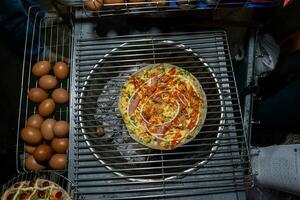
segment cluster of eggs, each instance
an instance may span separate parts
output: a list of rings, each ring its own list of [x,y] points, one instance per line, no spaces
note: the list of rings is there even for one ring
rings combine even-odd
[[[25,160],[25,168],[32,171],[42,170],[47,168],[58,170],[62,170],[66,168],[67,161],[67,157],[66,155],[69,143],[68,135],[69,131],[69,126],[68,122],[62,120],[56,121],[53,116],[55,112],[56,104],[61,105],[67,103],[69,100],[69,93],[63,88],[57,88],[58,80],[62,80],[67,78],[69,74],[69,66],[63,62],[59,62],[55,63],[54,67],[52,68],[50,63],[46,60],[35,63],[32,69],[32,74],[39,78],[38,83],[39,87],[31,88],[28,92],[28,98],[35,103],[39,103],[37,113],[30,116],[27,120],[26,127],[22,129],[20,135],[25,144],[25,152],[28,154]],[[53,75],[48,73],[53,69]],[[51,98],[49,98],[49,93],[51,93]]]

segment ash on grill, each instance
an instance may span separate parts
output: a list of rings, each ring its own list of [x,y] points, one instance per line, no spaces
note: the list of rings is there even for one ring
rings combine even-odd
[[[115,145],[117,150],[118,150],[123,158],[129,162],[138,162],[150,160],[150,156],[139,156],[141,155],[148,154],[152,151],[149,149],[143,150],[143,146],[137,143],[132,139],[128,136],[127,129],[124,123],[122,123],[122,119],[121,115],[119,111],[118,104],[120,89],[126,80],[123,78],[131,75],[128,73],[121,73],[118,79],[111,79],[103,88],[102,92],[99,96],[97,100],[97,107],[95,117],[103,127],[103,133],[102,138],[107,140]],[[118,113],[115,115],[109,115],[106,113]],[[137,67],[132,70],[137,71]]]

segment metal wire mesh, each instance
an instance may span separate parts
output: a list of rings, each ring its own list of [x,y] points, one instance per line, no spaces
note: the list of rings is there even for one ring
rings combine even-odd
[[[27,94],[30,88],[38,87],[38,77],[32,76],[32,66],[37,62],[43,60],[47,60],[52,64],[58,61],[66,60],[70,57],[71,41],[71,31],[60,21],[53,17],[44,16],[42,11],[38,7],[34,6],[29,9],[28,16],[25,45],[23,66],[22,71],[21,89],[20,94],[19,113],[17,134],[16,155],[16,166],[18,172],[26,172],[25,163],[25,159],[27,155],[24,150],[24,143],[20,138],[20,132],[26,125],[28,117],[37,113],[38,104],[32,102],[28,99]],[[69,121],[69,105],[61,105],[56,107],[54,115],[52,117],[57,120],[62,120]],[[58,82],[58,87],[64,88],[69,92],[69,79]],[[52,94],[50,90],[48,94]]]
[[[240,108],[227,42],[226,33],[222,31],[208,32],[149,33],[145,34],[97,38],[79,38],[74,41],[74,59],[75,63],[72,96],[73,115],[70,116],[73,122],[74,139],[72,159],[74,166],[69,173],[73,178],[80,192],[86,194],[88,199],[155,199],[168,198],[187,199],[204,194],[244,190],[252,186],[252,178],[249,172],[248,150],[243,131]],[[208,111],[206,120],[201,131],[193,141],[173,151],[160,151],[149,149],[140,145],[130,138],[121,118],[117,107],[119,88],[131,73],[148,64],[169,63],[187,69],[196,77],[202,85],[208,100]]]
[[[280,5],[280,0],[259,0],[261,1],[253,0],[144,0],[138,0],[110,1],[104,2],[103,6],[98,8],[95,3],[95,8],[91,9],[85,4],[85,0],[64,0],[60,3],[77,7],[83,10],[86,16],[91,17],[109,16],[113,15],[136,14],[143,14],[147,13],[187,11],[206,10],[214,10],[220,8],[235,8],[239,7],[258,8],[266,8],[275,7]]]
[[[259,0],[261,1],[253,0],[144,0],[146,1],[140,0],[135,1],[131,0],[118,1],[110,3],[105,2],[103,6],[97,9],[92,10],[83,3],[87,0],[56,0],[65,5],[76,7],[83,8],[87,15],[89,15],[93,13],[97,16],[103,16],[119,14],[127,14],[150,13],[154,13],[160,11],[193,10],[213,9],[224,8],[246,7],[257,8],[263,8],[274,7],[280,5],[280,0]]]

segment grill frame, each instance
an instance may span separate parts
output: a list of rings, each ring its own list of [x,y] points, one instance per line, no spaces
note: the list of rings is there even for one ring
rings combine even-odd
[[[184,175],[195,171],[199,167],[207,163],[210,158],[211,158],[218,147],[219,141],[217,138],[214,143],[216,145],[212,146],[212,147],[210,152],[206,159],[203,160],[197,163],[195,163],[195,166],[187,169],[177,175],[175,175],[168,177],[164,178],[164,180],[168,180],[176,178],[186,176]],[[222,99],[223,99],[219,84],[214,73],[204,61],[205,60],[200,57],[194,51],[192,54],[199,59],[199,62],[203,63],[205,67],[207,67],[208,70],[215,82],[218,89],[221,106],[221,112],[223,112],[224,112],[223,102]],[[97,155],[97,149],[93,147],[89,147],[90,151],[94,153],[93,154],[99,161],[102,164],[108,169],[112,171],[115,174],[122,177],[127,177],[127,175],[120,172],[114,172],[114,168],[110,166],[104,161],[98,153]],[[103,55],[104,59],[100,59],[99,63],[96,64],[91,71],[83,85],[82,91],[79,97],[84,97],[84,94],[86,86],[91,76],[96,69],[97,68],[101,65],[101,60],[105,60],[105,57],[108,57],[109,55],[115,53],[113,52],[119,48],[115,48],[110,53]],[[218,129],[217,137],[218,139],[222,134],[221,131],[225,128],[221,126],[226,123],[224,119],[225,113],[221,113],[220,118],[221,118],[220,123],[220,125]],[[148,182],[152,182],[156,180],[154,179],[144,179],[128,178],[129,181]],[[82,131],[84,139],[85,139],[88,146],[92,146],[92,144],[89,140],[89,137],[84,133],[86,132],[84,128],[82,128]],[[186,48],[182,45],[174,45],[180,48],[185,48],[184,51],[191,52],[192,52],[192,49],[188,49]],[[163,43],[170,44],[174,43],[171,41],[160,41]],[[79,116],[79,120],[83,120],[83,116]],[[83,122],[82,121],[79,125],[84,126]],[[79,115],[81,115],[83,111],[79,111]],[[82,103],[82,98],[81,98],[79,102],[80,103]],[[81,106],[80,104],[79,109],[81,109],[82,105]],[[180,155],[180,153],[177,154]],[[147,155],[150,156],[152,155]]]
[[[223,185],[219,186],[215,185],[208,189],[204,189],[200,185],[197,191],[189,193],[177,191],[177,193],[172,195],[164,192],[165,190],[169,190],[170,188],[162,186],[160,190],[164,193],[149,195],[136,196],[134,188],[129,189],[131,196],[114,196],[109,191],[105,191],[105,180],[118,181],[123,181],[124,177],[111,176],[107,177],[104,175],[111,173],[106,171],[96,170],[97,167],[101,168],[106,166],[97,165],[92,157],[88,157],[91,152],[85,150],[89,148],[81,144],[86,142],[85,141],[80,132],[79,120],[77,116],[79,112],[78,99],[80,91],[78,89],[79,77],[78,72],[81,70],[86,73],[92,69],[87,67],[89,66],[93,67],[92,62],[96,63],[98,59],[91,60],[87,59],[82,59],[80,56],[80,40],[89,42],[95,46],[99,43],[103,43],[97,47],[100,49],[106,49],[103,41],[107,40],[113,43],[115,38],[122,39],[126,41],[132,37],[141,36],[150,36],[146,34],[122,36],[120,36],[109,38],[87,37],[82,36],[74,40],[74,47],[75,51],[73,59],[74,63],[74,75],[72,82],[75,84],[72,90],[73,91],[72,104],[74,107],[73,119],[74,123],[72,126],[75,135],[73,136],[75,146],[73,158],[74,160],[74,171],[69,172],[69,174],[73,179],[77,185],[80,191],[86,194],[88,198],[117,199],[137,199],[141,198],[150,199],[181,197],[190,198],[196,198],[192,195],[204,195],[213,193],[238,191],[242,191],[253,186],[253,180],[251,174],[242,175],[233,175],[226,178],[236,180],[235,176],[238,176],[237,181],[241,181],[245,177],[245,181],[239,184]],[[228,146],[241,144],[246,149],[228,150],[232,153],[236,151],[243,151],[241,158],[245,158],[245,161],[241,162],[233,162],[236,168],[231,171],[227,169],[222,172],[214,172],[214,166],[207,166],[210,171],[201,173],[207,175],[217,173],[217,175],[239,172],[244,172],[250,170],[249,163],[249,154],[247,153],[248,149],[245,136],[243,132],[242,122],[237,124],[241,127],[234,130],[240,134],[238,135],[220,139],[222,142],[228,140],[235,139],[241,140],[243,142],[229,142]],[[234,87],[229,89],[234,91],[228,94],[233,96],[230,101],[236,102],[238,103],[231,105],[239,108],[232,113],[237,113],[240,118],[241,116],[239,100],[238,101],[234,73],[232,68],[226,35],[224,31],[200,32],[203,34],[211,34],[218,33],[222,35],[225,39],[223,44],[228,58],[226,68],[229,68],[227,78],[231,79],[227,81]],[[164,184],[180,181],[184,182],[183,179],[176,179],[174,180],[166,180],[158,182]],[[121,183],[119,184],[126,186],[138,184],[137,181]],[[206,179],[210,182],[215,181],[216,177],[213,176]],[[244,164],[247,166],[240,169],[236,166],[240,164]],[[186,35],[192,35],[198,33],[192,32],[187,32]],[[126,191],[120,192],[118,190],[117,195],[122,194]],[[230,133],[230,130],[224,130],[224,133]],[[84,169],[92,168],[90,172],[84,170]],[[111,186],[119,185],[116,183],[107,185]],[[157,34],[163,37],[169,33],[164,34]],[[221,149],[220,152],[227,152],[223,149]],[[222,165],[216,164],[217,168]],[[226,146],[222,143],[220,147]],[[229,156],[228,159],[234,158]],[[89,54],[81,54],[87,56]],[[86,168],[83,166],[87,164]],[[187,182],[192,181],[188,179]],[[150,184],[155,182],[151,181]],[[216,161],[214,157],[213,161]],[[134,175],[132,178],[136,178]]]

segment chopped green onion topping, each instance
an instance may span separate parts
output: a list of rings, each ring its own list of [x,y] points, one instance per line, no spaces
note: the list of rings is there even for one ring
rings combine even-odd
[[[149,74],[147,70],[144,75],[145,78],[148,78]]]
[[[187,75],[189,73],[184,69],[180,69],[180,74],[183,75]]]

